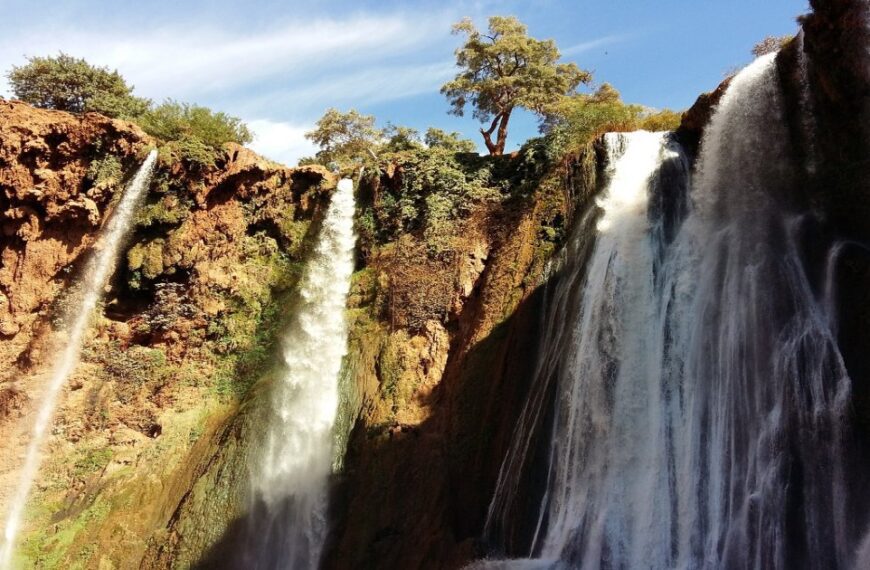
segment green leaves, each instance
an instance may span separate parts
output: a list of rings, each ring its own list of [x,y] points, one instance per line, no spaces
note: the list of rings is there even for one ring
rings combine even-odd
[[[466,41],[456,52],[456,62],[460,70],[456,77],[442,86],[441,91],[447,98],[451,106],[451,113],[460,116],[464,115],[466,104],[474,106],[473,116],[484,123],[492,121],[487,129],[480,129],[492,155],[504,152],[508,120],[514,108],[523,107],[543,116],[548,107],[562,97],[573,92],[581,84],[591,82],[591,74],[572,63],[559,63],[560,54],[553,40],[537,40],[528,36],[526,27],[514,17],[493,16],[489,20],[489,28],[486,34],[479,32],[469,18],[453,25],[453,33],[466,35]],[[497,142],[493,143],[490,137],[498,127]]]
[[[132,95],[133,87],[127,84],[120,74],[105,67],[92,66],[83,59],[75,58],[62,52],[56,57],[31,57],[25,66],[13,66],[7,77],[16,97],[36,107],[75,112],[96,111],[111,117],[131,119],[138,116],[150,105],[150,101]]]
[[[14,66],[7,76],[16,97],[36,107],[61,110],[78,113],[93,111],[111,117],[134,121],[150,134],[173,144],[173,149],[189,162],[202,165],[212,163],[216,151],[228,142],[247,144],[253,140],[252,133],[240,119],[198,105],[178,102],[170,99],[155,107],[150,100],[133,96],[133,89],[117,71],[91,65],[83,59],[75,58],[61,52],[57,57],[31,57],[25,66]]]
[[[249,143],[254,139],[246,125],[240,119],[198,105],[178,102],[168,98],[164,103],[147,111],[141,118],[140,122],[143,129],[150,134],[166,141],[178,141],[191,138],[196,139],[202,143],[213,148],[219,148],[228,141],[243,144]]]
[[[305,134],[308,139],[319,146],[321,150],[316,155],[316,161],[324,164],[335,163],[341,168],[352,168],[365,162],[372,155],[384,136],[384,132],[375,127],[375,117],[370,115],[363,115],[353,109],[345,113],[341,112],[334,108],[330,108],[317,122],[315,129]]]

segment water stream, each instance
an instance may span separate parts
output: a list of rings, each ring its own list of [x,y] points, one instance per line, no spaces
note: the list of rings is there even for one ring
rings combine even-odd
[[[78,362],[83,341],[94,311],[103,295],[105,287],[115,267],[117,258],[129,229],[134,212],[147,191],[157,154],[157,150],[152,150],[147,157],[124,192],[105,228],[86,267],[80,283],[81,295],[76,305],[66,319],[67,324],[65,344],[54,366],[41,400],[16,489],[8,508],[2,543],[0,547],[0,568],[4,569],[10,567],[13,552],[25,505],[41,463],[42,447],[48,430],[51,426],[61,389]]]
[[[773,56],[758,59],[734,78],[706,130],[695,175],[690,182],[683,153],[669,135],[640,132],[606,136],[611,181],[599,201],[595,243],[582,275],[564,286],[577,288],[575,308],[551,307],[572,319],[565,332],[543,348],[547,371],[537,382],[554,382],[555,399],[544,488],[527,544],[525,558],[483,562],[488,567],[651,568],[744,568],[767,569],[852,567],[867,517],[849,506],[856,489],[848,475],[851,385],[833,332],[829,283],[815,291],[800,252],[804,215],[789,211],[787,198],[801,172],[790,144]],[[531,421],[521,421],[500,475],[487,523],[486,536],[497,558],[508,550],[519,483],[529,459]],[[540,417],[545,407],[533,396],[524,417]]]
[[[312,258],[308,261],[300,289],[301,300],[283,340],[281,368],[272,394],[264,446],[257,457],[251,473],[253,493],[249,526],[231,564],[235,567],[249,569],[317,568],[327,531],[327,485],[333,463],[334,426],[339,402],[339,384],[342,361],[347,349],[346,301],[354,266],[354,250],[356,238],[353,227],[354,201],[352,180],[343,179],[339,183],[323,222]]]

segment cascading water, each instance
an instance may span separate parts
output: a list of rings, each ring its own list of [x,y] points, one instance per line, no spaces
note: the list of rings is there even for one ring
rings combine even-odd
[[[339,401],[338,383],[343,358],[347,348],[347,331],[344,313],[354,265],[355,234],[353,229],[354,203],[352,180],[344,179],[339,182],[324,220],[312,258],[308,263],[301,284],[301,302],[283,341],[282,370],[273,394],[264,447],[252,470],[253,506],[243,544],[237,550],[233,566],[246,569],[317,568],[326,532],[327,484],[333,461],[333,429]]]
[[[735,77],[706,129],[697,170],[687,200],[680,199],[688,178],[674,177],[673,163],[687,164],[668,136],[641,132],[606,136],[612,178],[601,201],[596,240],[583,277],[569,284],[580,288],[572,327],[542,351],[550,361],[537,381],[556,385],[545,487],[523,560],[484,563],[497,566],[544,566],[594,568],[851,568],[867,515],[849,504],[858,484],[847,475],[850,440],[850,383],[832,331],[828,285],[814,288],[802,258],[801,228],[806,216],[790,214],[788,197],[800,171],[789,143],[773,55],[758,60]],[[541,416],[541,398],[532,397],[502,468],[485,531],[494,550],[508,550],[519,481],[530,458],[529,417]],[[557,303],[549,310],[567,314]]]
[[[0,568],[8,568],[11,563],[14,546],[26,502],[41,462],[41,449],[47,431],[51,425],[60,392],[66,380],[77,364],[85,333],[108,280],[114,268],[120,250],[128,231],[133,214],[147,190],[158,152],[153,149],[149,154],[123,194],[108,223],[92,257],[86,267],[81,284],[81,296],[73,313],[66,316],[68,323],[66,344],[55,365],[41,400],[30,442],[27,449],[17,488],[8,508],[2,544],[0,548]]]

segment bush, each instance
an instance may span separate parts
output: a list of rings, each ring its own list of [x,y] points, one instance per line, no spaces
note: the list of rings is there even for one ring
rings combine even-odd
[[[96,111],[111,117],[133,119],[138,117],[148,109],[150,101],[132,95],[133,87],[127,84],[120,74],[105,67],[92,66],[83,59],[75,58],[61,52],[57,57],[31,57],[25,66],[14,66],[7,75],[13,92],[17,98],[36,107],[74,112]]]
[[[449,133],[443,130],[432,127],[427,130],[424,139],[425,144],[430,148],[440,148],[459,153],[475,153],[477,150],[476,145],[473,141],[463,138],[460,133],[455,132]]]
[[[323,164],[333,163],[343,168],[354,168],[369,160],[384,138],[384,131],[375,127],[375,116],[364,115],[352,109],[346,113],[330,107],[315,125],[315,129],[305,133],[305,137],[321,148],[313,158],[304,159],[305,163],[316,162]],[[412,130],[406,130],[402,135],[413,136]]]
[[[105,188],[118,184],[121,180],[123,175],[121,162],[115,155],[105,155],[104,157],[94,160],[89,164],[86,176],[96,187]]]
[[[606,132],[637,130],[640,108],[632,105],[627,105],[620,101],[597,100],[593,97],[577,96],[565,100],[553,111],[555,118],[551,120],[548,132],[551,141],[559,151],[567,153],[586,144]]]
[[[431,253],[436,254],[446,250],[459,227],[457,222],[466,216],[476,204],[499,199],[503,196],[493,180],[491,160],[465,160],[451,148],[435,146],[382,155],[382,160],[401,174],[380,196],[378,203],[361,211],[357,220],[357,226],[363,239],[370,238],[377,242],[383,243],[394,240],[402,233],[421,231]]]
[[[251,132],[241,120],[221,112],[215,112],[205,107],[168,100],[162,104],[149,110],[142,116],[140,123],[143,129],[150,134],[166,141],[197,141],[211,148],[219,148],[224,144],[230,142],[241,144],[250,143],[253,139]]]
[[[638,125],[640,129],[651,131],[668,131],[675,130],[680,126],[682,114],[668,109],[663,110],[652,113],[645,116],[641,119]]]

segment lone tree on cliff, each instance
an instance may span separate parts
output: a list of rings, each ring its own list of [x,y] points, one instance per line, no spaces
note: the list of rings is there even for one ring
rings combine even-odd
[[[320,147],[315,157],[321,163],[335,163],[342,167],[361,162],[374,153],[374,149],[379,145],[384,137],[384,131],[375,127],[375,117],[370,115],[364,115],[353,109],[347,112],[343,112],[331,107],[315,124],[315,129],[305,133],[305,137]]]
[[[83,59],[72,57],[62,52],[56,57],[30,57],[26,65],[13,67],[7,75],[14,94],[17,98],[36,107],[74,112],[96,111],[111,117],[134,118],[142,115],[150,107],[150,101],[133,95],[133,89],[116,70],[91,65]]]
[[[456,52],[456,61],[460,71],[454,79],[442,86],[441,90],[452,106],[451,113],[462,117],[467,102],[474,107],[473,116],[489,127],[479,129],[491,155],[500,155],[504,152],[510,117],[515,108],[522,107],[543,116],[547,108],[564,96],[571,94],[582,83],[591,82],[591,74],[572,63],[559,63],[560,54],[553,40],[537,40],[528,36],[526,27],[516,17],[489,17],[487,34],[479,32],[470,19],[465,19],[453,26],[453,33],[466,35],[466,41]]]

